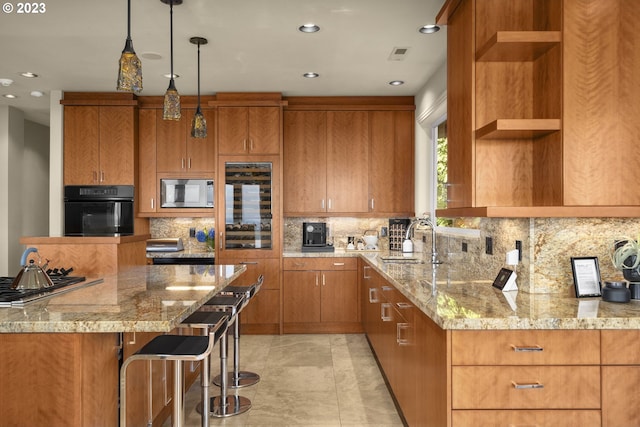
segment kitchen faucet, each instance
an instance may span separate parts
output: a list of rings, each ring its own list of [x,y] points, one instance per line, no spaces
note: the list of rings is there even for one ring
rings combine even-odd
[[[403,252],[408,253],[413,252],[413,243],[410,238],[410,234],[414,226],[419,225],[425,226],[429,226],[431,230],[432,237],[431,260],[431,264],[439,264],[443,262],[437,260],[436,237],[436,231],[435,226],[429,217],[425,217],[423,218],[417,218],[411,222],[411,223],[407,228],[405,239],[402,246]]]

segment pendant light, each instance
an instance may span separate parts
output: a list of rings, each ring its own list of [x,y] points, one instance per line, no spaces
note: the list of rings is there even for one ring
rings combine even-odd
[[[169,86],[164,97],[163,120],[179,120],[181,116],[180,101],[180,96],[175,86],[173,67],[173,4],[178,5],[182,4],[182,0],[161,0],[161,2],[170,5],[170,51],[171,73]]]
[[[197,102],[198,100],[197,108],[192,121],[191,135],[195,138],[207,138],[207,127],[206,120],[201,110],[200,95],[200,46],[208,43],[207,38],[197,37],[191,37],[189,41],[193,44],[197,44],[198,48],[197,53]]]
[[[126,42],[119,61],[119,69],[117,85],[117,90],[120,91],[132,92],[139,94],[142,90],[142,68],[140,59],[137,56],[134,50],[131,37],[131,0],[128,0],[127,35]]]

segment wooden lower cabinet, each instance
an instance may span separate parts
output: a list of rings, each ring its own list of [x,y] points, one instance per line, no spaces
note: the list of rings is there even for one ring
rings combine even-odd
[[[217,264],[243,264],[248,269],[234,281],[234,285],[245,286],[255,283],[260,275],[264,275],[264,281],[261,290],[256,294],[240,316],[241,333],[256,334],[280,334],[280,258],[258,258],[254,259],[240,258],[222,258]]]
[[[635,402],[640,376],[640,330],[445,330],[407,301],[387,280],[365,261],[360,260],[359,277],[362,287],[361,298],[362,326],[394,395],[407,425],[425,427],[567,426],[640,427],[640,409]]]
[[[356,333],[362,331],[358,301],[357,258],[286,258],[284,262],[283,285],[283,328],[285,333]]]
[[[594,427],[601,426],[600,411],[594,410],[454,410],[452,413],[452,425],[458,427],[484,427],[507,426],[522,426],[555,427],[559,426],[568,427]]]

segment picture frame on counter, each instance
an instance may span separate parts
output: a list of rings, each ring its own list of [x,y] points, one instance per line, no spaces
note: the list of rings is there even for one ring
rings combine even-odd
[[[589,297],[599,297],[602,295],[601,290],[601,279],[599,267],[599,262],[597,257],[571,257],[571,262],[576,298]]]

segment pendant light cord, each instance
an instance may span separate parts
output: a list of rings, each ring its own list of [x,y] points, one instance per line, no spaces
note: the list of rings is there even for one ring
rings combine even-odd
[[[128,10],[127,29],[127,40],[131,40],[131,0],[128,0]]]
[[[170,0],[170,44],[171,66],[171,82],[173,83],[174,79],[173,64],[173,0]]]
[[[198,110],[200,110],[200,42],[198,42],[197,60],[198,70],[198,79],[197,83],[198,91]]]

